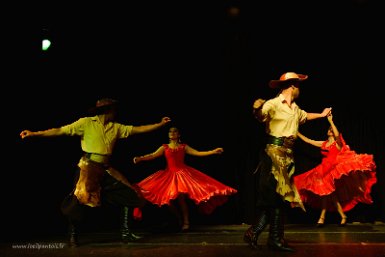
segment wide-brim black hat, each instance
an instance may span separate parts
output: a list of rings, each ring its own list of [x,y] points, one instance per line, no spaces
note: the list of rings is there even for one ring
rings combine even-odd
[[[97,101],[95,107],[90,108],[87,112],[91,115],[97,115],[109,112],[109,111],[114,110],[117,108],[119,102],[117,100],[110,98],[102,98]]]
[[[296,83],[301,82],[307,79],[308,77],[307,75],[295,73],[296,72],[287,72],[283,74],[282,74],[279,80],[271,80],[269,83],[269,87],[272,88],[277,88],[282,89]]]

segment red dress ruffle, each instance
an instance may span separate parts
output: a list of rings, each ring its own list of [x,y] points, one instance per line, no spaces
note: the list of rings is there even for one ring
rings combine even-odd
[[[343,145],[340,151],[336,146],[336,142],[326,147],[327,140],[321,145],[321,153],[323,156],[322,162],[314,168],[304,173],[294,176],[293,180],[303,202],[314,208],[323,209],[322,196],[325,202],[327,211],[337,211],[333,201],[334,197],[338,199],[344,211],[350,210],[359,203],[371,204],[374,203],[370,194],[372,186],[377,182],[376,173],[376,165],[372,155],[368,154],[359,154],[349,148],[340,134]]]
[[[159,170],[141,181],[137,185],[141,188],[144,198],[153,204],[160,206],[165,205],[170,205],[172,200],[176,199],[179,194],[186,194],[199,208],[202,213],[207,214],[212,213],[215,208],[225,203],[230,195],[237,193],[237,190],[222,183],[196,169],[189,166],[184,163],[185,151],[186,144],[181,144],[177,149],[172,149],[166,144],[162,144],[165,149],[165,153],[164,153],[167,163],[167,167],[163,170]]]

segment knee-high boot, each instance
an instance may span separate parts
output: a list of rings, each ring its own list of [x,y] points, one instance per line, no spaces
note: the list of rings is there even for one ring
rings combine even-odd
[[[69,219],[69,232],[68,230],[69,236],[69,247],[77,247],[79,246],[78,235],[78,230],[75,222],[74,222]]]
[[[244,241],[249,244],[250,248],[257,249],[258,247],[257,243],[259,235],[260,235],[267,225],[268,224],[269,214],[267,210],[263,209],[261,210],[260,210],[257,216],[256,223],[255,225],[251,225],[246,231],[244,235]]]
[[[272,210],[271,208],[270,219],[269,237],[268,240],[268,247],[273,250],[292,252],[296,251],[295,250],[289,247],[287,243],[284,239],[284,223],[283,210],[280,208],[273,208]]]
[[[137,235],[134,234],[131,230],[131,226],[132,217],[131,217],[133,209],[125,206],[126,207],[123,207],[121,219],[121,237],[124,243],[125,242],[131,242],[136,240],[141,239],[141,237]]]

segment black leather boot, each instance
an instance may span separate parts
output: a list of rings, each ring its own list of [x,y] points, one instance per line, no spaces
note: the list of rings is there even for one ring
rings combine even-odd
[[[130,229],[131,219],[130,215],[132,215],[132,209],[127,207],[124,207],[123,206],[121,222],[122,220],[121,227],[121,235],[122,241],[126,243],[128,242],[132,242],[142,238],[142,237],[139,236],[134,234]]]
[[[261,210],[257,216],[256,223],[256,224],[249,227],[246,231],[244,235],[244,241],[249,244],[250,248],[257,249],[258,247],[257,243],[259,235],[260,235],[265,228],[268,223],[268,212],[264,209],[262,210]]]
[[[284,238],[284,227],[283,210],[280,208],[274,208],[271,210],[270,217],[270,221],[269,236],[267,244],[270,249],[273,250],[291,252],[292,252],[296,251],[292,248],[290,248]]]
[[[69,247],[74,248],[79,246],[78,235],[77,227],[75,226],[73,222],[70,222],[69,227]]]

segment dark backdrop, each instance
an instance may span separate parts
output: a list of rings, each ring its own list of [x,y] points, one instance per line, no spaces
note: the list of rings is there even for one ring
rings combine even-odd
[[[3,202],[2,221],[9,231],[18,231],[15,237],[52,233],[66,233],[66,223],[59,210],[60,201],[71,189],[74,168],[81,154],[79,138],[36,138],[26,141],[20,139],[19,134],[22,129],[40,130],[67,124],[77,119],[102,96],[117,98],[121,104],[119,120],[124,123],[138,125],[157,122],[167,114],[181,130],[183,141],[200,151],[224,146],[225,154],[201,158],[187,157],[186,162],[224,183],[238,189],[239,193],[209,216],[201,216],[191,204],[192,224],[235,224],[252,222],[254,217],[255,182],[252,174],[258,162],[257,152],[262,148],[263,127],[251,115],[253,101],[257,98],[271,98],[277,93],[267,87],[269,79],[278,79],[283,72],[292,71],[309,75],[309,79],[304,83],[298,105],[309,112],[320,112],[325,107],[332,106],[336,123],[350,146],[359,153],[372,153],[376,161],[378,182],[373,188],[372,196],[375,202],[371,205],[358,205],[348,215],[350,221],[372,222],[385,219],[384,166],[385,142],[382,124],[383,110],[381,95],[384,51],[381,32],[383,21],[377,3],[368,0],[356,1],[271,1],[216,1],[209,3],[190,1],[139,3],[98,5],[94,3],[61,4],[51,3],[29,10],[23,9],[24,26],[9,32],[20,41],[13,45],[5,76],[9,76],[7,93],[3,96],[8,102],[5,116],[7,148],[5,152],[2,193]],[[133,156],[151,152],[167,141],[167,127],[154,132],[134,136],[118,143],[114,158],[115,164],[133,183],[166,166],[164,160],[160,159],[134,166],[132,160]],[[320,162],[319,151],[298,141],[296,145],[297,172],[301,173]],[[117,228],[118,222],[116,210],[97,210],[88,223],[91,231],[94,227]],[[316,139],[326,138],[327,120],[315,120],[300,127],[303,133]],[[315,223],[319,210],[310,210],[306,213],[293,209],[288,211],[288,223]],[[147,206],[144,220],[135,225],[144,227],[163,221],[162,214],[169,215],[165,210]],[[52,47],[46,52],[41,51],[42,28],[48,31],[53,41]]]

